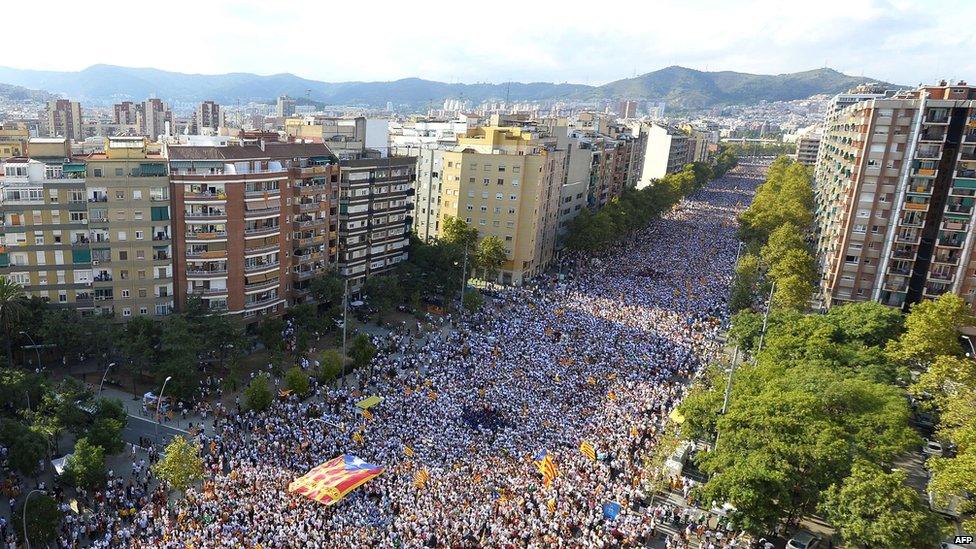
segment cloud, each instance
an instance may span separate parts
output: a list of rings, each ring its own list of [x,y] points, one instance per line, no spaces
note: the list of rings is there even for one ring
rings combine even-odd
[[[410,2],[386,0],[355,4],[302,0],[170,0],[164,4],[106,0],[88,9],[77,9],[77,2],[45,2],[45,11],[69,15],[56,18],[41,18],[36,4],[18,2],[5,7],[5,20],[39,23],[4,26],[5,41],[19,45],[20,54],[1,63],[19,68],[78,70],[95,63],[153,67],[184,72],[221,73],[225,72],[288,73],[325,81],[376,80],[416,77],[453,82],[564,81],[597,84],[674,64],[701,69],[769,73],[790,72],[824,66],[901,83],[932,81],[945,76],[976,80],[976,36],[967,27],[976,15],[976,4],[937,0],[822,0],[815,3],[784,3],[779,0],[624,0],[603,4],[579,0],[533,2],[501,0],[486,4],[441,0]]]

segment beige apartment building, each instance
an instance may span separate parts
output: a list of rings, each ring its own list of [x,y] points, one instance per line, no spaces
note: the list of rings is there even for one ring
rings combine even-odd
[[[30,143],[31,157],[6,158],[0,171],[0,208],[4,222],[0,231],[0,275],[21,285],[28,294],[44,300],[53,305],[72,306],[84,311],[93,309],[92,290],[92,272],[87,205],[85,194],[85,164],[69,160],[69,145],[64,138],[32,139]]]
[[[26,155],[27,146],[30,136],[29,131],[25,125],[16,123],[7,123],[0,126],[0,160],[15,157]]]
[[[464,219],[469,225],[478,229],[480,236],[494,235],[501,239],[505,247],[506,261],[500,269],[500,282],[517,285],[543,271],[553,258],[559,214],[560,187],[566,178],[566,151],[558,148],[555,139],[537,128],[523,128],[488,126],[469,130],[454,150],[443,152],[442,200],[439,214],[441,227],[448,216]]]
[[[44,129],[47,137],[62,137],[76,141],[84,140],[82,110],[79,102],[62,99],[49,101],[46,109],[44,121],[45,121]]]
[[[97,308],[122,320],[137,315],[159,316],[169,314],[173,307],[173,289],[168,169],[166,160],[144,137],[109,137],[104,152],[87,155],[82,158],[87,166],[86,187],[91,245],[91,262],[93,274],[93,297]]]
[[[916,302],[950,292],[960,295],[971,305],[976,304],[976,260],[973,255],[976,190],[976,86],[941,83],[883,97],[868,98],[835,111],[827,118],[815,172],[816,215],[822,298],[826,306],[854,301],[875,300],[890,306],[905,308]]]

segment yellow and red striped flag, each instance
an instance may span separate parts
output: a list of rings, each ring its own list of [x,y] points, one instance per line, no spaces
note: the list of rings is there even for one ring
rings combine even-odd
[[[547,508],[550,514],[554,514],[556,509],[556,501],[553,499],[551,499],[547,501]]]
[[[424,487],[430,478],[430,474],[426,469],[422,469],[417,471],[414,475],[413,484],[416,488],[421,489]]]
[[[384,468],[367,463],[355,456],[346,454],[339,456],[312,469],[305,475],[294,480],[288,487],[289,492],[301,494],[326,505],[331,505],[340,500],[352,490],[383,472]]]
[[[607,396],[609,400],[614,401],[617,399],[617,395],[612,391],[610,391]]]
[[[595,447],[589,442],[583,441],[579,448],[584,455],[591,460],[596,460],[596,456]]]
[[[363,409],[362,412],[363,417],[368,420],[371,421],[375,418],[371,411],[367,409]]]
[[[533,458],[538,469],[543,476],[543,482],[546,487],[558,476],[558,470],[550,454],[545,450],[543,450]]]
[[[413,457],[415,454],[414,450],[409,446],[405,446],[404,449],[404,454],[408,456],[409,457]]]
[[[362,431],[355,431],[352,436],[352,440],[356,442],[361,445],[365,444],[364,443],[364,438],[361,432]]]

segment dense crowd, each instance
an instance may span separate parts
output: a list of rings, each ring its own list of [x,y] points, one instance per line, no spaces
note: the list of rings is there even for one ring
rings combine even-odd
[[[196,548],[373,547],[591,547],[644,545],[665,525],[678,534],[666,539],[667,547],[683,547],[691,536],[707,547],[741,546],[731,528],[709,521],[706,513],[650,500],[647,485],[655,474],[649,466],[669,417],[698,369],[718,352],[717,336],[728,313],[726,303],[737,245],[734,218],[758,182],[732,173],[686,200],[667,216],[597,257],[573,257],[564,263],[565,280],[546,275],[527,287],[500,289],[481,311],[456,323],[456,330],[419,336],[415,330],[401,329],[376,342],[380,348],[360,389],[315,385],[311,399],[280,399],[265,413],[229,409],[199,436],[208,470],[205,484],[176,501],[151,488],[149,466],[134,467],[130,475],[114,475],[107,490],[91,499],[97,506],[82,515],[69,514],[60,539],[61,546]],[[288,483],[323,461],[344,453],[353,454],[386,470],[331,507],[286,492]],[[543,449],[553,457],[559,475],[547,486],[531,458]],[[369,420],[353,404],[371,393],[384,397]],[[604,517],[604,503],[619,503],[620,515],[611,520]],[[414,486],[414,474],[422,468],[431,474],[423,487]],[[593,445],[597,459],[593,461],[578,448],[585,441]]]

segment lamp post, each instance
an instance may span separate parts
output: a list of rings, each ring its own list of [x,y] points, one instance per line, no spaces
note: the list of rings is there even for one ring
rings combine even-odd
[[[770,288],[769,298],[768,299],[766,308],[763,319],[762,330],[761,332],[757,350],[754,356],[754,360],[762,349],[768,318],[770,312],[773,295],[775,288],[775,281],[773,281]]]
[[[41,360],[38,347],[30,335],[25,331],[20,331],[19,334],[27,337],[31,342],[32,346],[35,350],[38,362],[38,368],[41,369],[42,367]]]
[[[972,339],[967,335],[962,335],[961,337],[966,340],[969,345],[972,352],[972,356],[975,360],[976,358],[976,348],[973,343]]]
[[[347,331],[348,291],[348,276],[344,281],[343,310],[343,320],[342,343],[341,365],[342,385],[344,388],[346,384],[346,351]]]
[[[35,489],[29,492],[25,498],[23,513],[22,518],[25,543],[27,549],[30,549],[30,543],[28,534],[27,529],[26,519],[27,515],[27,507],[30,497],[35,493],[47,494],[45,490]]]
[[[108,373],[111,368],[117,364],[113,362],[108,364],[102,377],[99,387],[98,391],[97,396],[100,396],[105,381]]]
[[[161,406],[163,399],[163,394],[165,390],[166,385],[172,378],[172,376],[168,376],[164,381],[159,395],[157,400],[156,417],[156,438],[157,442],[161,442],[159,436],[159,427],[161,420],[160,412]]]

